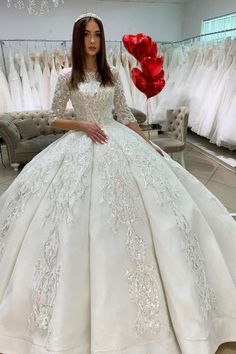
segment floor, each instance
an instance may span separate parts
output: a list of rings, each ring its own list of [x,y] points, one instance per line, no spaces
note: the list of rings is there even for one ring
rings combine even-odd
[[[190,131],[188,131],[187,138],[188,143],[193,146],[207,156],[212,158],[225,167],[229,168],[231,170],[235,173],[236,173],[236,147],[235,145],[235,150],[230,151],[229,149],[223,147],[219,147],[214,144],[210,143],[208,139],[201,137],[194,133]]]
[[[230,169],[225,167],[220,163],[216,160],[205,155],[197,149],[192,145],[188,144],[185,151],[185,161],[187,170],[193,174],[196,177],[223,203],[230,213],[236,213],[236,173]]]
[[[208,143],[200,138],[190,133],[188,134],[187,145],[184,154],[185,156],[186,168],[195,176],[212,192],[217,196],[226,207],[230,213],[236,213],[236,152],[230,152],[226,150],[213,147]],[[5,169],[0,160],[0,194],[4,192],[12,182],[19,172],[14,172],[11,167],[7,163],[6,149],[3,146],[3,159],[6,165]],[[236,343],[226,343],[218,349],[217,354],[236,354]],[[223,161],[218,157],[223,156]],[[216,152],[212,152],[212,148]]]

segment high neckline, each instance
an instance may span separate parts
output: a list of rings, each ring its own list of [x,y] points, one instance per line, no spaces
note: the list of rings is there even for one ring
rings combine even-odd
[[[96,70],[84,70],[85,73],[94,73],[95,74],[99,72]]]
[[[90,82],[91,80],[94,81],[98,81],[100,77],[99,73],[96,71],[86,71],[84,72],[85,74],[85,80],[86,82]]]

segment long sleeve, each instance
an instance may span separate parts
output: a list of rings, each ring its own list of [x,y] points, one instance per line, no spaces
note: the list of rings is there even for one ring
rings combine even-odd
[[[70,97],[70,91],[68,83],[68,70],[66,71],[63,70],[59,76],[57,82],[56,86],[49,116],[49,124],[52,124],[56,117],[63,117],[63,116],[65,112],[67,103]]]
[[[115,86],[114,99],[114,103],[115,115],[117,116],[117,120],[121,123],[125,125],[126,125],[130,123],[138,122],[137,121],[131,111],[131,110],[127,104],[125,97],[124,92],[118,71],[116,69],[116,71],[112,73],[114,74],[116,81]]]

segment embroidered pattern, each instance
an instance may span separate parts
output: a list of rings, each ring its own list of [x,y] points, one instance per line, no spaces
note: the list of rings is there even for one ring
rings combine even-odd
[[[46,242],[44,246],[44,259],[46,264],[44,267],[42,260],[39,260],[35,267],[35,272],[34,277],[32,299],[33,307],[32,305],[33,310],[28,318],[28,329],[32,331],[40,330],[39,331],[41,335],[48,333],[49,326],[51,319],[54,307],[54,303],[56,296],[60,273],[60,266],[57,266],[56,262],[60,244],[59,232],[56,226],[51,233],[49,238]]]
[[[60,278],[60,270],[61,266],[57,264],[60,247],[60,236],[59,225],[63,220],[68,224],[72,224],[75,218],[73,209],[77,200],[83,198],[88,187],[89,172],[91,172],[92,156],[92,143],[84,136],[79,138],[74,134],[68,137],[71,141],[66,140],[65,144],[73,145],[74,154],[66,153],[62,159],[60,168],[52,182],[48,193],[49,205],[43,223],[46,229],[50,229],[50,225],[53,225],[49,236],[44,245],[44,257],[38,261],[35,267],[34,279],[32,289],[32,311],[28,318],[28,330],[32,332],[38,330],[43,335],[51,333],[50,323],[53,313],[54,305],[57,293],[57,289]]]
[[[101,190],[102,194],[102,198],[101,202],[105,202],[109,205],[112,217],[109,221],[114,232],[116,233],[121,224],[126,226],[126,241],[127,253],[131,261],[132,266],[127,271],[127,278],[129,286],[129,292],[131,301],[136,304],[138,313],[134,326],[137,335],[141,335],[147,332],[154,334],[158,332],[160,327],[160,291],[158,283],[159,282],[157,266],[154,264],[146,265],[146,247],[144,239],[140,232],[136,230],[136,221],[142,221],[142,214],[138,207],[140,203],[137,187],[126,159],[117,161],[117,145],[110,141],[105,154],[101,151],[99,158],[100,163],[99,170],[103,181]]]
[[[210,311],[216,309],[216,301],[214,291],[209,287],[206,273],[206,269],[204,259],[198,237],[195,232],[193,232],[182,210],[178,206],[178,201],[181,194],[177,183],[173,186],[170,181],[173,179],[172,173],[174,173],[169,169],[164,160],[159,158],[155,150],[151,151],[149,146],[146,147],[147,151],[146,154],[142,142],[135,137],[128,142],[123,138],[122,129],[121,129],[119,134],[117,130],[117,141],[119,141],[129,161],[130,165],[139,170],[143,180],[144,185],[152,187],[152,190],[157,196],[156,200],[163,209],[175,216],[175,219],[183,237],[183,250],[186,258],[193,273],[196,287],[198,292],[199,300],[203,315],[206,320]]]
[[[131,301],[137,305],[138,309],[138,315],[137,319],[135,323],[135,329],[137,334],[141,335],[146,332],[148,332],[152,334],[156,334],[159,330],[161,325],[160,318],[160,291],[158,285],[157,271],[156,267],[152,266],[148,266],[140,262],[134,270],[128,270],[127,273]]]
[[[9,230],[11,226],[24,212],[26,206],[29,200],[35,195],[40,198],[44,186],[49,183],[52,177],[52,171],[57,167],[58,163],[52,156],[46,156],[45,151],[42,153],[41,159],[38,159],[38,155],[34,160],[34,162],[38,161],[38,165],[32,163],[33,161],[29,162],[28,164],[22,171],[12,185],[14,185],[15,192],[7,202],[6,208],[7,212],[1,229],[0,242],[0,257],[2,256],[6,245],[6,241]],[[58,156],[60,160],[61,151],[57,151]]]

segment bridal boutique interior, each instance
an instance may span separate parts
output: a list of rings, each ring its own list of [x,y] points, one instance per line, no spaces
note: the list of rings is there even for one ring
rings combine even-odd
[[[218,31],[212,29],[209,33],[218,32],[217,36],[201,33],[203,21],[220,18],[230,14],[236,14],[236,0],[175,0],[170,1],[146,0],[88,0],[64,0],[56,9],[51,5],[50,12],[43,14],[29,14],[27,9],[19,9],[13,6],[6,6],[14,1],[1,0],[0,5],[0,115],[14,111],[49,110],[51,104],[58,76],[63,68],[68,68],[71,64],[70,48],[71,44],[71,32],[73,23],[80,14],[86,12],[95,12],[103,18],[106,34],[107,58],[109,63],[118,69],[128,105],[148,114],[148,125],[154,128],[147,133],[154,142],[158,138],[157,124],[164,132],[166,128],[166,110],[185,105],[189,111],[189,119],[184,154],[186,169],[205,185],[224,205],[236,220],[236,37],[236,26],[228,23],[225,28]],[[141,32],[148,34],[158,45],[159,54],[163,56],[166,85],[162,92],[149,100],[149,113],[146,96],[136,88],[130,77],[131,69],[137,65],[136,61],[123,47],[121,39],[124,34],[134,34]],[[8,188],[20,171],[14,171],[9,162],[6,141],[0,136],[0,195]],[[236,354],[236,343],[226,343],[218,349],[217,354]],[[178,160],[178,152],[172,156]],[[70,101],[67,108],[71,108]]]
[[[159,55],[163,56],[166,85],[163,91],[149,100],[148,124],[160,124],[165,131],[166,117],[166,110],[185,105],[189,110],[189,115],[185,154],[188,168],[220,198],[232,213],[236,213],[236,136],[235,132],[236,100],[236,32],[232,18],[225,19],[224,28],[214,35],[208,34],[216,31],[214,26],[205,35],[200,32],[205,19],[217,19],[229,14],[234,14],[236,10],[235,0],[228,0],[223,2],[210,0],[180,1],[91,1],[91,4],[69,0],[47,13],[40,15],[30,15],[26,9],[19,9],[7,6],[7,1],[0,3],[0,50],[0,114],[15,111],[48,110],[51,104],[58,76],[62,69],[71,66],[70,49],[71,45],[70,30],[76,13],[92,10],[102,14],[106,28],[106,46],[108,63],[118,68],[128,105],[147,114],[147,100],[145,95],[137,89],[131,78],[131,69],[137,65],[136,59],[126,51],[121,41],[123,34],[144,32],[157,42]],[[8,164],[5,152],[6,147],[2,138],[1,143],[2,161],[6,160],[1,166],[1,177],[5,183],[7,171],[11,174],[11,168]],[[193,168],[195,157],[190,155],[192,151],[203,161]],[[122,25],[118,26],[117,16],[122,18]],[[131,22],[129,16],[130,12],[135,20]],[[206,158],[211,166],[205,167]],[[68,102],[67,109],[71,108],[72,103]]]
[[[103,15],[106,31],[107,57],[109,64],[118,68],[128,105],[147,114],[147,100],[145,95],[138,90],[131,79],[131,69],[137,65],[137,61],[124,48],[121,39],[124,34],[142,32],[149,35],[157,42],[159,55],[163,56],[166,85],[162,92],[149,100],[148,124],[159,124],[165,130],[166,110],[185,105],[189,110],[188,130],[186,139],[188,148],[194,149],[215,164],[219,164],[232,181],[229,194],[232,201],[226,202],[226,206],[232,211],[236,211],[235,175],[236,171],[236,136],[235,131],[236,99],[236,31],[231,17],[225,19],[224,28],[218,31],[216,35],[202,34],[201,29],[205,20],[221,18],[228,14],[234,14],[236,10],[235,0],[221,1],[150,1],[91,1],[91,4],[69,0],[47,13],[40,15],[30,15],[25,8],[20,10],[13,6],[7,6],[7,0],[0,3],[0,50],[0,114],[15,111],[49,110],[58,76],[62,69],[71,66],[70,50],[71,44],[70,32],[75,13],[92,10]],[[204,170],[196,172],[211,189],[211,179],[215,177],[215,172],[208,175]],[[218,185],[218,196],[222,198],[222,185]],[[227,182],[223,174],[220,178],[222,184]],[[118,16],[122,21],[122,25],[113,26],[114,22],[119,25]],[[4,155],[4,141],[1,139],[1,146]],[[129,16],[130,12],[135,20],[131,22]],[[210,33],[216,32],[215,27],[211,27]],[[72,108],[69,101],[67,108]]]
[[[232,213],[236,213],[236,136],[235,132],[236,100],[236,32],[232,18],[226,20],[224,29],[214,36],[201,33],[203,21],[210,19],[217,19],[229,14],[234,14],[236,10],[235,0],[219,1],[208,0],[182,1],[105,1],[101,0],[88,2],[69,0],[43,15],[30,15],[26,9],[19,10],[13,6],[7,7],[7,0],[0,3],[0,95],[0,115],[5,112],[49,109],[59,73],[62,69],[70,66],[71,29],[75,14],[91,10],[102,15],[105,22],[107,58],[110,64],[115,66],[119,71],[128,105],[147,114],[147,100],[145,95],[136,88],[131,78],[131,69],[137,65],[137,61],[125,49],[121,41],[123,34],[144,32],[158,43],[158,52],[164,59],[164,66],[166,85],[162,92],[149,100],[149,124],[159,124],[165,129],[166,110],[185,105],[189,110],[189,117],[185,151],[187,168],[205,183],[210,190],[218,196]],[[3,156],[6,167],[1,166],[1,176],[6,183],[8,169],[11,182],[11,167],[7,165],[7,156]],[[195,156],[201,158],[194,167]],[[1,140],[2,154],[6,148]],[[210,32],[216,32],[215,27],[211,27]],[[205,160],[209,161],[209,165],[205,166]],[[129,21],[131,12],[133,21]],[[72,108],[69,101],[67,108]],[[191,151],[195,153],[191,158]]]

